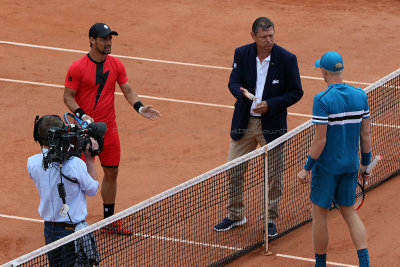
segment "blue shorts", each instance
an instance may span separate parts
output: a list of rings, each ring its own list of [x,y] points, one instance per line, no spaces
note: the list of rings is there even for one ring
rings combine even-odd
[[[350,173],[340,174],[335,175],[328,172],[324,169],[320,167],[316,164],[312,170],[311,181],[311,191],[310,198],[311,202],[320,206],[326,209],[330,209],[333,202],[338,205],[343,206],[352,206],[355,202],[355,198],[358,175],[358,171]]]

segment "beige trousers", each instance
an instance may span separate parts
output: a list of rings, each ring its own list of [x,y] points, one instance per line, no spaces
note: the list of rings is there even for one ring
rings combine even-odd
[[[227,188],[227,217],[232,220],[239,220],[243,219],[245,209],[243,200],[244,175],[247,170],[247,164],[243,163],[233,168],[228,171]],[[258,145],[265,146],[267,143],[262,133],[261,119],[250,117],[246,133],[242,138],[236,141],[235,140],[231,140],[228,158],[228,162],[248,153],[256,149]],[[269,177],[268,181],[269,183],[268,191],[269,201],[268,217],[269,221],[275,223],[275,219],[279,216],[279,201],[283,191],[282,186],[282,151],[283,145],[280,145],[273,150],[271,157],[268,157],[268,164],[270,167],[274,158],[275,167],[277,164],[278,169],[277,175]]]

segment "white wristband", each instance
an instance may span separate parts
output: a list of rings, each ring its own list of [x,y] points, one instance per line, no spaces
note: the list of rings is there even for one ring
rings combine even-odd
[[[91,122],[91,120],[87,119],[88,120],[84,120],[85,117],[87,117],[89,116],[85,114],[82,116],[82,120],[84,121],[89,125]]]
[[[141,110],[145,107],[143,106],[139,108],[138,113],[141,114]]]

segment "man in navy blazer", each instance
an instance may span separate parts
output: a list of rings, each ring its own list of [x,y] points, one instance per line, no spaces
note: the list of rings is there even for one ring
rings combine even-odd
[[[287,132],[287,108],[300,100],[303,94],[296,56],[274,43],[275,32],[273,22],[268,18],[260,17],[253,23],[251,35],[255,42],[238,48],[235,51],[233,67],[228,84],[229,90],[236,99],[235,107],[231,127],[231,140],[228,158],[228,162],[256,149],[258,144],[263,146],[281,136]],[[246,223],[246,219],[244,215],[243,192],[245,167],[241,171],[231,170],[228,177],[227,217],[213,228],[217,231],[224,231]],[[278,216],[278,205],[282,190],[282,174],[277,177],[269,177],[269,198],[268,233],[271,237],[277,235],[275,221]],[[274,151],[275,165],[282,169],[282,155],[283,145],[279,145]]]

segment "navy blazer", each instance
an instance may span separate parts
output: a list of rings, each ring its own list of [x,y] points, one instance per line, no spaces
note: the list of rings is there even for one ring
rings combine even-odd
[[[298,65],[296,56],[278,45],[274,44],[272,49],[269,67],[262,97],[262,101],[266,101],[268,105],[268,112],[261,115],[263,135],[268,143],[279,137],[287,132],[287,108],[300,100],[303,94]],[[256,43],[252,43],[238,48],[235,51],[233,67],[228,84],[229,89],[233,96],[237,99],[233,115],[231,127],[231,138],[238,141],[245,134],[250,116],[250,109],[253,102],[245,97],[239,87],[243,87],[253,94],[255,93],[257,74],[256,62],[257,52]]]

